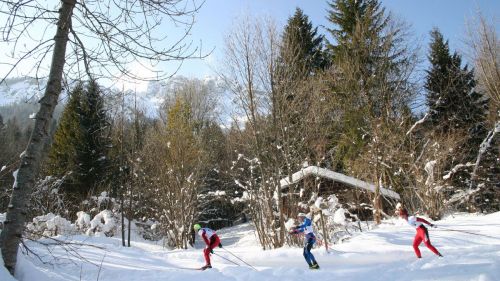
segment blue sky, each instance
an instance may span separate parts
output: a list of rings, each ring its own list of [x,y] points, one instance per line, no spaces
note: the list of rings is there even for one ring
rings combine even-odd
[[[207,0],[198,15],[197,22],[194,27],[191,38],[195,44],[202,42],[204,51],[215,48],[214,55],[204,61],[196,60],[185,62],[178,73],[182,75],[200,77],[208,76],[213,74],[209,65],[214,65],[223,48],[223,36],[231,29],[231,23],[240,16],[245,14],[256,15],[265,15],[272,16],[280,26],[285,24],[287,19],[294,13],[296,7],[300,7],[309,17],[315,26],[325,26],[330,26],[326,18],[328,6],[326,0]],[[463,41],[466,37],[466,21],[478,15],[476,11],[480,11],[489,18],[496,18],[497,31],[500,20],[500,0],[381,0],[382,5],[400,19],[410,24],[415,37],[424,48],[423,55],[425,55],[428,44],[430,30],[434,27],[438,27],[444,35],[450,41],[451,49],[459,51],[463,49]],[[325,35],[326,31],[320,27],[319,31]]]
[[[331,26],[326,18],[328,7],[327,0],[206,0],[196,18],[196,22],[188,38],[194,46],[201,44],[203,52],[215,51],[205,60],[195,59],[184,62],[177,74],[189,77],[202,78],[215,75],[211,68],[216,66],[224,47],[223,37],[231,30],[231,24],[243,16],[271,16],[279,26],[283,27],[288,19],[294,12],[296,7],[300,7],[310,19],[314,26],[319,26],[319,33],[326,34],[325,26]],[[479,10],[488,18],[495,18],[497,30],[500,30],[500,0],[380,0],[382,5],[397,17],[410,24],[415,39],[420,42],[422,58],[426,55],[430,31],[434,26],[438,27],[449,41],[452,49],[460,51],[464,49],[462,41],[466,38],[466,20],[473,19]],[[177,28],[165,23],[164,31],[172,41],[177,40],[182,33],[182,28]],[[12,44],[0,42],[0,63],[9,61],[8,54],[12,47]],[[178,63],[161,64],[154,67],[171,73],[177,68]],[[22,76],[26,74],[26,69],[31,68],[34,63],[30,60],[11,76]],[[132,65],[128,68],[137,69],[138,73],[151,73],[151,69],[146,69],[137,65]],[[141,88],[146,88],[147,84],[140,82],[134,82],[128,87],[137,89],[137,84],[144,84]],[[0,65],[0,74],[2,78],[8,68]],[[6,18],[4,14],[0,14],[0,23],[3,24]],[[43,36],[53,36],[53,30],[48,30]],[[33,31],[33,34],[42,34],[42,32]],[[43,31],[43,26],[37,27]],[[193,0],[199,2],[203,0]]]

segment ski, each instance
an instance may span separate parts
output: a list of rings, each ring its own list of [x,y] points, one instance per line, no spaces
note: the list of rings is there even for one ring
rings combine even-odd
[[[207,269],[208,268],[200,267],[202,268],[197,268],[181,267],[174,267],[175,269],[190,270],[196,270],[203,271]]]

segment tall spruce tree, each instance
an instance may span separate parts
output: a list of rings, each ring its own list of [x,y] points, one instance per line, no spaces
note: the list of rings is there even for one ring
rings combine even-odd
[[[60,123],[54,135],[54,140],[48,158],[48,172],[52,175],[61,177],[68,174],[66,182],[63,186],[66,193],[75,199],[82,199],[86,196],[97,191],[96,190],[105,179],[105,170],[107,167],[107,152],[109,148],[109,140],[107,134],[109,122],[104,107],[103,96],[96,82],[91,82],[86,85],[82,84],[77,85],[70,95],[69,101],[62,115]]]
[[[401,117],[408,109],[408,104],[413,94],[412,89],[411,73],[414,65],[414,55],[406,40],[408,35],[404,31],[404,25],[394,21],[377,0],[331,0],[328,19],[333,26],[328,30],[335,40],[328,45],[333,57],[332,106],[336,119],[332,120],[333,131],[332,144],[335,152],[333,165],[338,169],[377,183],[373,201],[375,222],[380,223],[382,206],[379,186],[392,186],[397,181],[393,167],[397,167],[391,152],[396,146],[390,143],[399,136],[400,132],[390,129],[397,128],[402,122]],[[391,135],[391,140],[387,139]]]
[[[276,168],[276,173],[283,171],[288,174],[295,172],[305,160],[310,157],[310,151],[305,140],[305,128],[309,126],[306,116],[313,108],[315,94],[309,86],[313,84],[312,80],[318,79],[327,64],[324,47],[324,37],[318,34],[318,30],[300,8],[296,8],[295,12],[288,20],[281,35],[281,41],[274,76],[273,91],[271,96],[272,104],[272,113],[267,131],[271,142],[266,150],[265,156],[259,157],[268,161],[268,166]],[[276,150],[276,146],[281,148]]]
[[[302,114],[308,110],[310,93],[302,89],[306,80],[325,68],[327,62],[324,51],[323,36],[318,35],[317,27],[314,28],[308,16],[304,14],[300,8],[296,8],[294,15],[289,18],[283,32],[276,70],[274,74],[275,82],[273,86],[274,91],[273,100],[273,119],[278,119],[284,122],[296,123],[303,117]]]
[[[328,30],[336,41],[328,45],[333,55],[333,62],[335,71],[346,86],[341,89],[334,90],[346,99],[343,103],[349,105],[356,113],[352,114],[350,120],[359,120],[367,118],[359,118],[358,113],[362,116],[385,117],[399,115],[401,109],[405,107],[408,100],[408,78],[404,75],[410,67],[412,58],[411,51],[404,45],[405,35],[400,24],[390,24],[394,21],[377,0],[336,0],[329,3],[330,9],[328,19],[333,25]],[[352,124],[348,127],[361,128],[361,124]]]
[[[354,51],[354,37],[357,29],[359,29],[361,23],[365,24],[367,38],[374,36],[380,36],[383,29],[387,27],[390,17],[385,14],[385,9],[381,7],[377,0],[334,0],[328,3],[330,9],[327,18],[335,27],[326,29],[334,37],[335,42],[328,42],[327,46],[330,50],[334,58],[344,55],[352,55]]]
[[[318,28],[313,26],[308,16],[304,14],[300,8],[296,8],[294,15],[288,19],[287,24],[284,29],[282,37],[282,44],[280,50],[280,55],[279,59],[281,63],[279,65],[290,70],[296,78],[301,79],[324,68],[326,64],[326,59],[323,50],[323,41],[324,37],[318,34]]]
[[[198,210],[197,221],[203,222],[211,228],[216,229],[224,227],[231,226],[233,222],[241,218],[244,205],[240,200],[232,200],[242,195],[242,190],[240,186],[236,184],[230,174],[230,157],[228,153],[228,148],[227,139],[223,131],[218,124],[214,122],[210,122],[205,126],[201,132],[201,141],[200,145],[206,155],[203,167],[203,180],[199,187],[198,198]]]
[[[339,110],[342,120],[334,130],[338,132],[338,137],[333,138],[337,148],[339,160],[343,162],[347,160],[356,158],[367,140],[366,135],[370,133],[370,125],[371,119],[382,118],[386,120],[400,116],[406,109],[411,96],[411,83],[406,73],[411,72],[413,55],[404,43],[406,39],[400,25],[391,24],[392,18],[385,10],[377,0],[334,0],[329,3],[328,19],[333,26],[328,29],[335,42],[329,42],[328,46],[333,56],[333,68],[336,75],[332,90],[336,102],[341,105]]]
[[[476,90],[476,82],[473,70],[466,65],[462,68],[462,60],[460,55],[455,52],[451,55],[448,41],[444,40],[443,36],[438,29],[432,29],[431,34],[430,53],[428,57],[431,65],[427,73],[425,88],[427,92],[426,101],[428,108],[427,127],[431,134],[446,135],[454,134],[458,136],[461,143],[460,150],[454,152],[449,162],[445,164],[445,169],[449,171],[452,176],[448,178],[448,185],[453,187],[445,191],[446,198],[452,198],[451,204],[461,210],[475,211],[480,210],[498,209],[498,201],[494,199],[498,194],[498,163],[494,148],[485,154],[483,162],[478,169],[474,178],[468,166],[461,167],[465,163],[475,161],[481,145],[487,133],[485,122],[488,110],[487,105],[488,101],[481,93]],[[458,164],[461,168],[456,168]]]
[[[462,61],[461,56],[455,52],[451,55],[448,42],[444,40],[443,36],[438,29],[434,29],[431,33],[431,38],[429,60],[431,65],[427,73],[425,88],[427,92],[426,101],[429,111],[428,122],[432,125],[432,129],[442,133],[446,133],[458,129],[464,129],[468,134],[468,144],[471,148],[467,160],[474,156],[486,132],[484,124],[487,112],[487,100],[476,89],[476,82],[473,70],[469,70],[467,65],[461,67]]]

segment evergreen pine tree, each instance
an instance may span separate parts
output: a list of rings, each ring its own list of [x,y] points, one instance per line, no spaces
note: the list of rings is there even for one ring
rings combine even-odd
[[[426,101],[428,108],[427,126],[431,134],[460,134],[461,146],[459,151],[454,151],[449,164],[447,162],[444,169],[451,170],[458,164],[464,164],[475,161],[479,152],[480,146],[487,134],[486,126],[487,106],[488,101],[481,93],[476,90],[476,82],[473,70],[469,69],[466,64],[463,68],[461,56],[455,52],[451,54],[448,42],[444,40],[443,36],[437,28],[431,32],[431,38],[429,60],[431,65],[427,73],[425,88],[427,92]],[[485,153],[476,174],[473,179],[470,167],[461,168],[453,172],[448,184],[454,187],[447,190],[446,194],[447,198],[460,198],[451,202],[459,209],[471,211],[498,210],[499,206],[498,199],[498,174],[498,146],[493,139],[492,148]]]
[[[385,9],[381,7],[377,0],[333,0],[327,4],[330,8],[327,19],[334,25],[334,28],[327,28],[327,31],[331,34],[335,41],[335,43],[328,42],[327,46],[331,51],[334,58],[337,58],[342,55],[352,55],[354,51],[353,47],[357,47],[353,44],[356,40],[354,38],[357,29],[359,29],[361,22],[365,26],[366,39],[375,36],[380,36],[381,32],[387,25],[390,19],[385,13]]]
[[[106,134],[108,128],[108,122],[104,107],[102,94],[98,86],[95,82],[91,82],[87,85],[79,84],[75,88],[71,93],[68,103],[65,108],[61,118],[60,123],[54,135],[53,143],[49,153],[48,162],[48,172],[52,175],[60,177],[68,175],[66,182],[63,187],[67,193],[76,199],[81,199],[90,194],[94,193],[104,179],[107,159],[106,155],[109,148],[108,141]]]
[[[323,50],[323,36],[318,35],[317,27],[314,28],[308,16],[304,14],[300,8],[296,8],[295,14],[289,18],[283,33],[282,44],[280,51],[280,66],[288,69],[288,73],[293,73],[294,78],[302,79],[315,72],[324,68],[326,64],[326,60]]]
[[[373,132],[371,127],[378,122],[391,122],[399,117],[406,109],[411,96],[411,81],[403,74],[409,72],[413,62],[411,50],[404,44],[406,38],[401,25],[397,24],[391,24],[392,18],[385,10],[377,0],[333,0],[329,3],[328,20],[332,23],[332,27],[328,29],[334,40],[327,45],[333,56],[333,70],[335,74],[332,92],[341,119],[332,130],[339,133],[333,140],[337,153],[337,170],[343,170],[346,162],[358,158],[370,136]]]
[[[80,124],[83,130],[82,150],[81,153],[77,153],[77,160],[79,165],[77,170],[80,183],[85,186],[91,189],[90,193],[96,190],[104,181],[105,172],[108,165],[107,153],[110,141],[108,137],[109,123],[104,107],[104,102],[101,90],[96,82],[90,82],[87,86],[81,107],[80,118]]]
[[[466,64],[462,69],[461,62],[461,56],[456,53],[450,54],[449,46],[438,29],[434,29],[431,33],[431,38],[429,60],[431,64],[430,68],[427,72],[427,76],[425,87],[427,92],[426,101],[429,111],[429,116],[427,119],[433,130],[443,133],[447,133],[458,129],[462,129],[466,131],[468,135],[468,141],[469,151],[466,160],[469,161],[474,157],[486,132],[484,124],[487,111],[487,100],[475,89],[476,83],[473,70],[469,70]]]
[[[77,148],[82,137],[81,135],[83,130],[80,128],[79,115],[79,109],[83,93],[83,85],[79,84],[70,93],[68,102],[65,107],[55,133],[54,133],[52,145],[48,154],[47,173],[54,176],[61,177],[70,172],[75,171]],[[68,184],[67,190],[70,194],[71,185]]]
[[[243,203],[238,200],[232,200],[238,197],[241,197],[242,193],[241,187],[239,187],[229,173],[229,156],[227,152],[226,136],[218,124],[211,122],[202,130],[201,137],[201,146],[204,152],[207,156],[203,170],[204,170],[203,181],[199,188],[198,199],[198,216],[197,221],[203,222],[211,228],[218,229],[224,227],[231,226],[233,222],[241,218],[243,207]]]
[[[274,77],[272,100],[273,104],[272,110],[273,126],[278,125],[276,120],[280,120],[282,124],[286,124],[288,130],[287,134],[291,139],[295,138],[300,139],[298,135],[304,133],[300,129],[304,113],[307,112],[311,103],[310,99],[311,95],[310,89],[306,89],[305,85],[307,80],[325,68],[327,61],[325,55],[323,41],[323,36],[318,35],[317,27],[314,28],[308,16],[304,14],[301,9],[297,8],[294,15],[289,18],[282,34],[282,42],[277,60],[277,65]],[[277,142],[287,146],[291,144],[280,135],[278,128],[273,127],[273,135]],[[294,148],[296,152],[299,153],[298,148]]]

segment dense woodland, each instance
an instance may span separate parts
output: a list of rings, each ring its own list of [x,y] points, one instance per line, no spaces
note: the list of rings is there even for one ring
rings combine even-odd
[[[166,238],[168,246],[184,248],[192,241],[191,225],[198,222],[216,229],[249,220],[254,224],[263,248],[276,248],[290,242],[285,225],[295,214],[287,213],[279,181],[308,165],[319,166],[363,180],[399,193],[404,204],[413,211],[424,213],[435,219],[450,211],[491,212],[500,210],[500,44],[497,31],[483,19],[471,27],[468,50],[451,50],[446,37],[437,28],[430,30],[431,40],[429,46],[419,46],[407,24],[397,19],[377,1],[334,0],[329,2],[327,34],[321,34],[299,7],[283,26],[277,26],[273,19],[249,16],[234,23],[233,29],[227,31],[223,56],[218,63],[216,84],[192,78],[181,79],[163,91],[165,100],[158,112],[152,115],[134,101],[134,93],[111,90],[99,84],[99,80],[83,80],[70,89],[62,114],[53,124],[43,159],[29,203],[27,221],[50,212],[72,222],[81,218],[78,212],[83,211],[93,217],[108,209],[123,224],[122,235],[129,220],[144,229],[144,237],[152,239]],[[0,108],[0,166],[0,212],[6,212],[14,181],[12,175],[19,165],[19,156],[26,148],[32,129],[30,121],[19,119],[31,112],[22,105]],[[235,110],[233,123],[221,124],[220,93],[229,94]],[[373,211],[373,220],[378,221],[389,214],[383,212],[385,205],[378,190],[370,196],[367,208]],[[318,199],[313,196],[300,198],[296,210],[307,213]],[[324,214],[329,215],[350,202],[337,202],[332,196]],[[11,113],[12,108],[19,108],[20,114]],[[423,65],[427,66],[425,72],[417,71]],[[33,237],[41,234],[26,230]],[[355,215],[347,218],[356,223]]]

